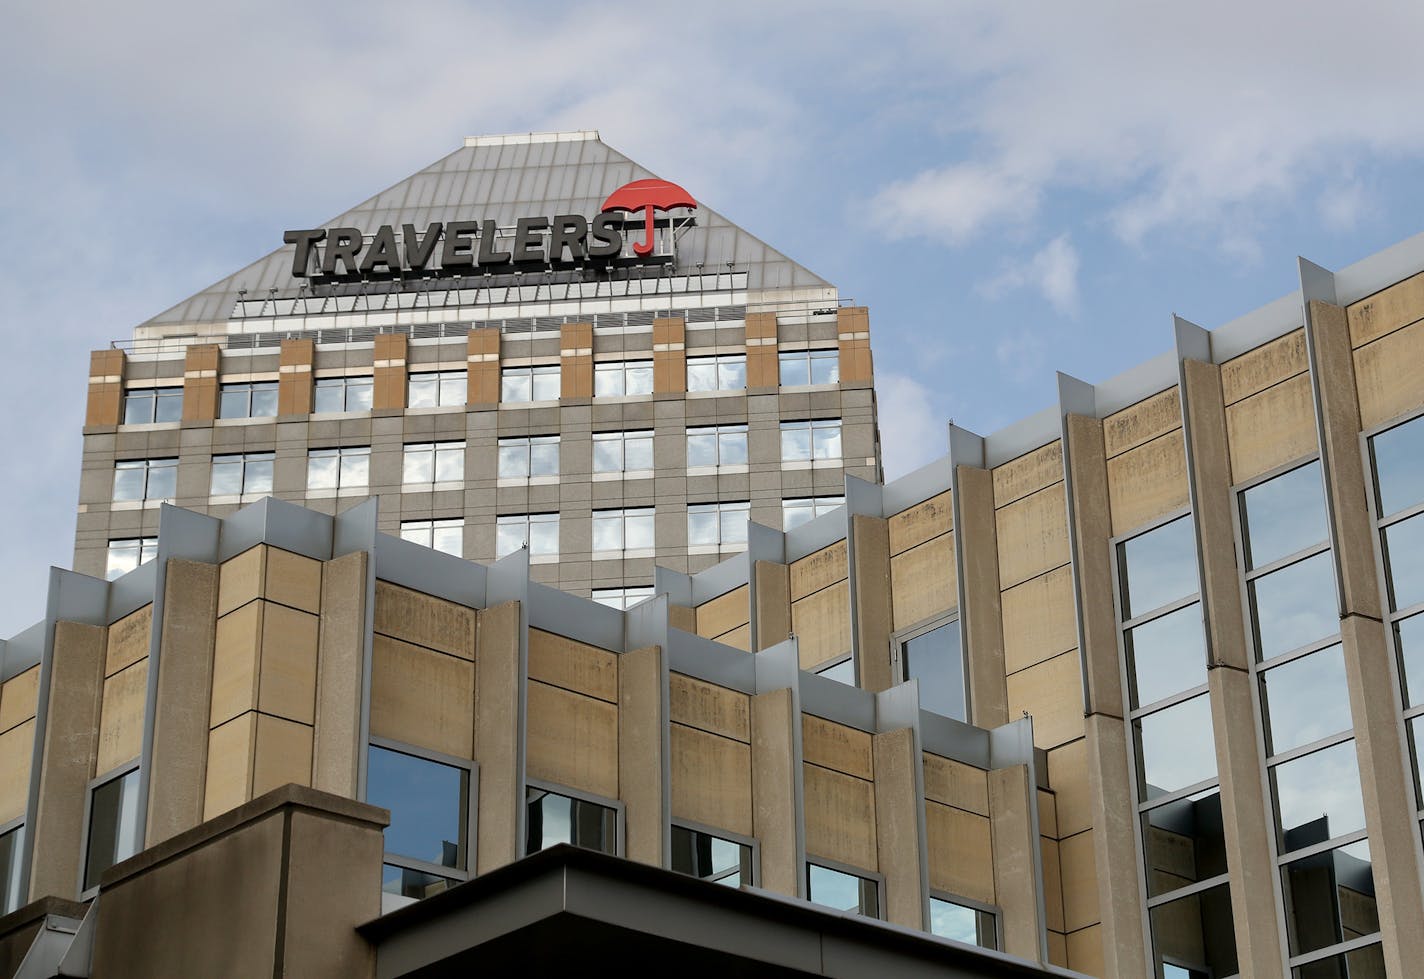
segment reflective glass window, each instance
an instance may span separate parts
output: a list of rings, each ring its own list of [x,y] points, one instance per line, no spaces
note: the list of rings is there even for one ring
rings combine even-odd
[[[617,852],[617,813],[613,808],[589,801],[573,798],[529,785],[526,791],[527,815],[526,853],[534,853],[547,847],[562,843],[612,854]]]
[[[1234,938],[1234,924],[1228,885],[1224,884],[1153,907],[1149,915],[1156,964],[1165,979],[1175,977],[1223,977],[1235,975],[1239,970]]]
[[[1215,787],[1188,797],[1174,800],[1147,811],[1142,816],[1148,895],[1154,897],[1227,873],[1220,789]]]
[[[498,476],[502,478],[526,478],[532,476],[557,476],[559,472],[559,435],[498,439]]]
[[[960,720],[967,720],[964,668],[959,625],[957,619],[902,642],[900,647],[903,679],[918,679],[921,707],[933,712]]]
[[[672,857],[672,870],[735,888],[753,882],[752,847],[746,845],[674,824],[671,829]]]
[[[1192,594],[1198,590],[1195,542],[1192,519],[1187,515],[1119,544],[1120,564],[1119,573],[1122,591],[1123,619],[1128,620]]]
[[[370,411],[372,404],[373,380],[371,376],[317,378],[314,387],[314,413]]]
[[[1248,568],[1258,568],[1314,545],[1325,542],[1328,536],[1327,515],[1319,463],[1313,462],[1241,492],[1244,536],[1246,543]]]
[[[7,914],[19,907],[21,899],[20,881],[23,859],[23,841],[24,827],[20,826],[0,835],[0,915]]]
[[[531,557],[546,556],[555,556],[559,553],[558,514],[554,513],[521,515],[499,515],[496,521],[496,559],[518,550],[527,544]]]
[[[1424,614],[1419,614],[1394,623],[1400,658],[1402,676],[1405,692],[1405,708],[1414,707],[1424,703]]]
[[[725,425],[723,426],[695,427],[687,429],[687,464],[689,468],[732,465],[745,465],[748,461],[747,438],[747,425]]]
[[[1345,742],[1272,766],[1271,773],[1277,812],[1277,828],[1282,843],[1281,852],[1286,853],[1364,829],[1365,825],[1356,749],[1353,740]]]
[[[1254,579],[1249,585],[1258,656],[1263,661],[1339,633],[1339,620],[1332,555],[1326,551]]]
[[[1162,796],[1215,777],[1217,773],[1212,724],[1208,696],[1204,694],[1136,719],[1133,723],[1138,735],[1139,775],[1144,800]]]
[[[463,555],[463,518],[448,518],[443,519],[401,521],[400,534],[401,539],[459,557]]]
[[[367,803],[391,810],[391,822],[384,832],[386,853],[455,869],[465,869],[468,861],[468,836],[470,773],[467,769],[434,761],[375,745],[369,745],[367,765]]]
[[[745,354],[715,356],[687,357],[686,363],[687,390],[691,392],[721,390],[735,390],[745,388]]]
[[[446,890],[459,881],[425,871],[386,863],[382,869],[382,892],[414,900],[421,900]]]
[[[1361,841],[1291,862],[1282,867],[1283,896],[1285,900],[1289,951],[1291,955],[1300,955],[1380,931],[1368,840]]]
[[[274,381],[225,384],[220,386],[219,418],[275,417],[278,412],[278,383]]]
[[[688,546],[712,546],[745,545],[747,541],[747,527],[749,519],[749,501],[700,504],[688,504]]]
[[[1268,755],[1278,754],[1350,729],[1351,719],[1342,647],[1337,644],[1261,672],[1263,711],[1266,721]]]
[[[1374,457],[1378,513],[1382,518],[1424,502],[1424,417],[1420,417],[1376,435],[1371,440],[1372,453]]]
[[[407,485],[464,481],[465,442],[442,442],[438,443],[412,443],[404,446],[403,469],[403,483]]]
[[[814,671],[819,675],[849,686],[856,686],[853,658],[846,658],[830,665],[819,668]]]
[[[181,421],[182,387],[165,387],[161,388],[136,389],[125,392],[123,407],[123,424],[167,423]]]
[[[598,588],[592,589],[591,599],[595,602],[622,610],[629,608],[653,596],[655,587],[649,585],[608,588]]]
[[[997,915],[992,912],[931,895],[930,900],[930,932],[936,936],[986,948],[997,949]]]
[[[560,367],[556,365],[539,365],[535,366],[513,367],[504,368],[501,373],[501,401],[514,403],[521,402],[536,402],[557,400],[560,396]]]
[[[594,397],[647,395],[653,392],[653,362],[649,360],[629,361],[596,362],[594,366]]]
[[[1392,610],[1409,608],[1424,601],[1424,513],[1385,528],[1383,534]]]
[[[592,530],[592,548],[594,552],[651,549],[654,545],[654,507],[593,511]]]
[[[1346,979],[1350,977],[1381,977],[1386,975],[1382,944],[1376,943],[1316,960],[1292,969],[1291,979]]]
[[[1146,705],[1206,683],[1206,651],[1200,604],[1195,603],[1146,622],[1123,632],[1134,707]]]
[[[271,494],[273,486],[274,452],[225,455],[214,455],[212,461],[210,495],[215,496],[254,494]]]
[[[781,461],[833,460],[841,458],[841,419],[781,422]]]
[[[644,472],[653,470],[653,434],[651,430],[634,430],[636,431],[594,433],[592,437],[593,447],[593,472],[598,473],[627,472]]]
[[[812,863],[807,866],[807,897],[811,902],[838,910],[861,914],[867,917],[879,917],[879,887],[875,880]]]
[[[90,811],[85,864],[85,890],[97,887],[102,873],[113,865],[139,852],[139,816],[138,807],[139,771],[135,769],[125,774],[94,787],[90,799]]]
[[[369,474],[370,448],[366,446],[320,449],[310,449],[308,455],[308,490],[321,489],[362,489],[368,486]]]
[[[845,504],[845,498],[841,496],[823,496],[825,497],[792,498],[783,500],[783,531],[789,531]]]
[[[145,501],[172,500],[176,494],[176,477],[178,462],[176,458],[161,459],[120,460],[115,463],[112,500],[117,501]]]
[[[1424,733],[1424,715],[1420,715],[1406,721],[1408,739],[1413,765],[1416,790],[1418,797],[1415,803],[1424,806],[1424,758],[1421,758],[1421,750],[1424,746],[1420,740]]]
[[[779,355],[779,382],[783,386],[836,383],[839,379],[839,351],[835,349],[817,349],[812,350],[782,351]]]
[[[449,371],[410,373],[408,383],[408,407],[413,408],[444,406],[462,406],[466,403],[467,385],[467,372],[462,370]]]
[[[113,580],[156,557],[157,551],[157,537],[152,537],[120,539],[111,540],[108,545],[106,575],[106,580]]]

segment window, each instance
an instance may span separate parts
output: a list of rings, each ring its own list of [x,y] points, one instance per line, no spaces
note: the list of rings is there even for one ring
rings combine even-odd
[[[412,443],[404,446],[403,472],[403,483],[407,486],[423,484],[430,486],[437,483],[462,482],[464,477],[465,442],[442,442],[438,443]]]
[[[687,464],[689,468],[739,465],[744,466],[748,463],[748,430],[746,425],[724,425],[718,426],[688,428],[687,433]]]
[[[923,708],[961,721],[968,721],[965,668],[962,653],[958,618],[922,627],[897,640],[901,676],[903,680],[915,679],[919,681],[920,704]]]
[[[210,496],[234,496],[250,494],[271,494],[273,486],[274,452],[214,456],[212,462]]]
[[[222,384],[220,388],[219,418],[236,418],[276,417],[278,411],[278,383],[274,381]]]
[[[308,450],[308,490],[339,490],[366,489],[369,481],[370,448],[366,446]]]
[[[1313,854],[1286,863],[1281,870],[1283,896],[1286,909],[1288,948],[1293,966],[1299,957],[1312,956],[1344,943],[1378,932],[1378,915],[1371,857],[1367,839]],[[1385,975],[1377,943],[1313,963],[1313,968],[1292,973],[1296,975]],[[1331,970],[1327,966],[1348,963],[1348,972]]]
[[[103,871],[138,852],[140,823],[138,806],[139,770],[135,767],[121,774],[107,776],[91,786],[84,877],[84,891],[96,888]]]
[[[563,843],[616,855],[618,851],[618,813],[615,808],[592,801],[561,794],[530,784],[526,789],[527,825],[526,855],[557,844]]]
[[[654,547],[654,507],[599,510],[593,511],[592,532],[592,549],[594,553],[619,551],[628,552],[650,550]]]
[[[746,383],[745,354],[691,357],[686,358],[687,388],[688,392],[745,389]]]
[[[874,918],[879,918],[879,883],[875,879],[831,868],[815,863],[807,863],[807,898],[814,903],[837,910],[846,911]]]
[[[178,462],[177,458],[159,459],[120,460],[115,463],[112,499],[116,502],[127,501],[171,501],[176,496],[176,479]]]
[[[818,675],[849,686],[856,686],[855,672],[853,659],[849,654],[828,664],[822,664],[813,671]]]
[[[559,472],[559,435],[498,439],[498,478],[523,478],[545,476],[557,476]]]
[[[637,431],[593,433],[593,473],[618,473],[649,472],[653,471],[653,433],[650,429]]]
[[[592,601],[617,609],[625,610],[654,595],[654,585],[605,588],[596,588],[592,590]]]
[[[400,525],[400,535],[401,539],[459,557],[463,556],[463,532],[464,522],[462,518],[417,520],[402,521]]]
[[[846,499],[842,496],[822,496],[824,497],[794,498],[783,500],[783,531],[789,531],[820,516],[844,505]]]
[[[382,891],[416,900],[439,892],[468,875],[472,838],[471,772],[470,762],[440,761],[416,755],[389,741],[368,745],[366,802],[390,810],[390,823],[384,832],[385,850]]]
[[[315,382],[314,413],[327,413],[368,411],[372,408],[373,380],[371,376],[318,377]]]
[[[20,825],[0,834],[0,915],[7,914],[17,909],[21,902],[20,881],[23,859],[24,826]]]
[[[715,503],[689,504],[687,509],[688,531],[688,543],[690,547],[712,547],[745,546],[748,538],[749,501]]]
[[[528,545],[531,558],[557,556],[559,552],[558,513],[540,513],[523,515],[500,515],[496,521],[496,558],[503,557]]]
[[[936,936],[991,949],[998,949],[998,915],[994,909],[968,902],[961,898],[940,897],[932,894],[929,899],[930,911],[930,932]]]
[[[674,824],[671,828],[672,859],[671,867],[675,871],[732,887],[754,884],[753,867],[753,849],[750,845]]]
[[[182,387],[165,387],[161,388],[135,389],[125,392],[123,408],[123,424],[135,424],[177,422],[181,420],[182,406]]]
[[[462,406],[466,404],[467,382],[467,373],[463,370],[413,373],[409,375],[407,404],[409,408],[445,406]]]
[[[144,537],[110,540],[108,547],[106,574],[107,580],[113,580],[132,570],[142,564],[154,559],[157,553],[157,537]]]
[[[619,361],[596,362],[594,366],[594,397],[647,395],[653,392],[653,362],[649,360]]]
[[[812,350],[784,351],[779,354],[780,382],[781,386],[791,386],[838,383],[839,377],[839,349],[814,349]]]
[[[1154,906],[1149,911],[1151,939],[1158,953],[1163,979],[1207,979],[1211,977],[1236,975],[1239,971],[1234,937],[1232,910],[1227,883],[1222,884]]]
[[[821,460],[837,460],[841,458],[841,420],[837,419],[781,422],[781,457],[783,462]]]
[[[558,365],[542,365],[540,366],[507,367],[502,370],[501,387],[501,401],[509,403],[551,401],[557,400],[560,396],[560,369]]]

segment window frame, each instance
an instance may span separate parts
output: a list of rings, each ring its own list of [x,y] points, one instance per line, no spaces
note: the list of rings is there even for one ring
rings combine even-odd
[[[732,422],[723,424],[689,426],[684,428],[684,449],[685,469],[689,475],[745,472],[749,469],[750,457],[749,424]],[[709,465],[705,464],[693,465],[691,457],[692,449],[691,442],[692,438],[711,438],[715,447],[715,462]],[[745,462],[723,462],[721,457],[722,441],[723,437],[741,435]]]
[[[274,419],[280,415],[279,392],[279,380],[251,380],[251,381],[220,382],[218,389],[218,409],[216,422],[244,421]],[[239,415],[227,415],[222,412],[223,395],[226,388],[229,393],[237,393],[237,389],[244,389],[246,404],[246,412]],[[254,395],[259,387],[264,391],[270,390],[272,394],[272,414],[254,415],[252,409]]]
[[[434,492],[439,486],[452,489],[463,488],[467,447],[466,439],[453,439],[444,441],[418,442],[401,443],[401,482],[402,492]],[[407,455],[413,450],[421,451],[428,447],[431,454],[431,481],[406,481]],[[436,478],[439,471],[439,457],[443,447],[448,447],[448,451],[457,452],[460,460],[460,478],[456,480],[440,480]]]
[[[210,457],[209,468],[209,502],[226,501],[236,501],[248,498],[254,499],[273,495],[275,488],[275,450],[215,454]],[[239,492],[235,494],[214,492],[215,467],[220,464],[225,465],[234,465],[233,459],[241,466]],[[267,490],[247,490],[248,466],[250,462],[271,462],[272,470],[270,484]]]
[[[0,916],[4,916],[23,906],[22,900],[26,866],[28,861],[26,831],[26,813],[21,814],[0,825],[0,839],[14,832],[18,832],[16,857],[9,880],[0,880]],[[11,886],[15,889],[10,893]]]
[[[403,541],[463,559],[464,551],[464,539],[465,521],[464,516],[458,517],[432,517],[404,519],[399,522],[398,529],[398,535]],[[461,546],[459,552],[446,551],[434,545],[434,530],[439,529],[456,529],[449,526],[437,528],[436,524],[457,524],[460,531]],[[418,524],[429,525],[421,529],[428,530],[431,536],[431,543],[427,545],[406,537],[405,533],[407,526],[413,527]]]
[[[844,418],[840,416],[828,418],[784,419],[779,420],[780,452],[779,460],[782,466],[799,467],[832,466],[842,464],[844,458]],[[829,427],[829,423],[834,423],[838,440],[841,444],[841,453],[836,456],[817,456],[816,451],[816,440],[815,435],[818,427]],[[809,456],[805,458],[788,458],[786,454],[786,444],[785,437],[788,431],[798,430],[803,426],[809,438]]]
[[[790,349],[782,348],[778,349],[778,386],[785,388],[825,388],[839,385],[839,348],[806,346]],[[785,379],[784,368],[788,360],[793,360],[799,364],[804,364],[807,381],[803,383],[788,384]],[[828,381],[815,381],[812,363],[817,360],[828,360],[835,363],[835,379]],[[812,356],[817,354],[830,356]]]
[[[788,533],[817,519],[846,506],[846,499],[843,495],[839,496],[831,496],[790,497],[782,499],[782,519],[781,523],[783,533]],[[804,502],[811,502],[812,515],[791,527],[787,527],[788,504],[800,504]],[[838,500],[840,502],[820,513],[815,512],[820,507],[819,500]]]
[[[670,826],[709,836],[750,848],[751,880],[743,880],[740,886],[761,887],[761,857],[759,840],[753,836],[748,836],[718,827],[683,818],[671,818]],[[719,884],[723,878],[695,877],[693,878]]]
[[[992,916],[995,928],[995,944],[990,946],[976,943],[974,947],[1002,951],[1003,939],[1003,913],[1001,907],[951,892],[931,887],[928,892],[929,898],[971,909],[976,912]],[[927,923],[926,932],[941,940],[952,941],[956,940],[934,934]]]
[[[77,888],[81,901],[88,901],[99,894],[100,886],[85,887],[91,858],[90,847],[95,793],[101,787],[140,770],[142,757],[136,756],[102,774],[89,779],[86,783],[83,816],[82,848],[79,862]],[[133,845],[135,856],[143,850],[143,835],[146,830],[146,814],[140,806],[136,816]],[[142,774],[140,773],[139,794],[142,798]],[[130,857],[124,857],[109,866],[114,866]]]
[[[626,855],[626,818],[625,805],[621,800],[613,799],[570,787],[556,782],[526,776],[524,782],[525,792],[521,803],[526,821],[529,802],[527,793],[530,788],[575,800],[601,806],[615,811],[615,856],[622,857]],[[532,854],[528,851],[528,830],[527,823],[517,843],[521,858]],[[534,853],[550,848],[546,846]]]
[[[714,554],[726,550],[744,550],[748,547],[750,532],[746,531],[741,540],[725,540],[726,527],[724,522],[728,516],[734,517],[740,513],[744,513],[746,518],[745,522],[749,527],[751,520],[751,500],[735,500],[725,501],[717,500],[708,502],[695,502],[689,501],[686,505],[687,519],[687,549],[689,554]],[[696,507],[699,513],[706,513],[709,507],[716,518],[717,538],[714,542],[705,542],[693,543],[692,538],[692,519]],[[733,507],[738,509],[723,510],[728,507]]]
[[[654,369],[654,360],[650,357],[646,359],[595,360],[594,365],[593,398],[603,398],[646,399],[652,397],[655,388]],[[648,374],[648,391],[629,392],[629,369],[646,370]],[[599,373],[606,375],[617,374],[619,391],[615,393],[599,394]]]
[[[612,586],[601,588],[591,588],[590,600],[597,603],[620,611],[624,611],[647,600],[657,596],[655,584],[639,585],[626,585],[620,586]],[[603,598],[612,597],[607,595],[600,597],[595,594],[601,591],[606,592],[620,592],[620,604],[616,605],[603,601]],[[626,594],[631,590],[647,591],[645,595],[631,596]],[[629,598],[635,599],[630,603]]]
[[[962,681],[962,689],[965,717],[957,719],[969,724],[973,708],[970,691],[968,659],[964,652],[963,635],[960,625],[960,613],[957,607],[933,615],[896,631],[892,632],[890,639],[890,656],[893,675],[899,678],[896,684],[907,682],[911,678],[906,675],[908,664],[904,655],[904,645],[908,642],[942,628],[953,626],[959,635]]]
[[[655,474],[655,459],[651,458],[654,452],[654,428],[591,432],[590,439],[592,447],[590,464],[593,481],[605,481],[650,478]],[[647,441],[651,465],[642,469],[629,469],[627,465],[629,436],[636,436],[635,441]],[[618,443],[621,469],[597,469],[597,445],[601,443],[614,443]]]
[[[802,864],[802,881],[806,890],[806,901],[816,907],[830,911],[856,915],[871,920],[885,921],[887,912],[885,904],[886,893],[885,878],[883,873],[867,870],[841,861],[806,852]],[[872,917],[859,912],[851,912],[832,908],[828,905],[820,904],[811,897],[810,873],[812,865],[854,877],[876,884],[877,914]]]
[[[700,354],[684,357],[684,383],[685,393],[689,395],[710,396],[746,390],[746,370],[747,358],[745,353]],[[693,388],[691,382],[691,368],[696,367],[710,366],[714,367],[717,384],[712,388]],[[734,387],[724,386],[724,365],[740,363],[742,378],[742,383]]]
[[[137,537],[115,538],[107,540],[105,580],[112,581],[140,567],[144,564],[157,558],[158,536],[141,536]],[[126,541],[134,541],[139,543],[139,560],[133,567],[116,575],[112,574],[111,564],[113,553],[113,544]],[[145,560],[144,553],[149,548],[153,549],[151,555]],[[0,830],[0,835],[5,831]]]
[[[465,867],[457,869],[390,852],[385,849],[384,832],[382,866],[391,865],[453,880],[459,882],[471,879],[476,875],[478,852],[479,772],[479,762],[474,759],[467,759],[393,739],[371,734],[367,737],[369,757],[369,746],[464,770],[467,774],[466,824],[465,829],[467,840],[465,859]],[[366,785],[362,785],[362,802],[367,798]],[[364,772],[367,761],[362,758]]]
[[[560,479],[562,442],[560,433],[551,434],[510,436],[496,438],[496,475],[497,485],[536,485],[557,483]],[[536,445],[554,447],[555,472],[533,474],[534,449]],[[506,474],[502,468],[506,448],[523,450],[522,455],[525,474]]]
[[[446,410],[465,407],[468,402],[468,370],[457,368],[437,368],[432,370],[420,369],[408,369],[406,383],[406,402],[407,410],[421,412],[442,409]],[[432,379],[435,383],[436,401],[433,405],[413,405],[413,386],[417,383],[425,383]],[[461,383],[462,393],[458,401],[445,402],[446,384],[457,380]]]
[[[119,509],[155,506],[164,502],[174,502],[178,497],[178,472],[180,464],[180,458],[176,456],[164,456],[153,458],[146,457],[114,460],[113,471],[114,477],[110,484],[110,505]],[[140,468],[132,463],[142,463],[143,475],[143,495],[137,498],[118,498],[115,493],[117,478],[121,465],[125,471]],[[155,468],[169,469],[173,470],[173,494],[166,496],[150,496],[150,482]],[[172,462],[172,466],[155,467],[154,463],[167,463]]]
[[[590,548],[591,560],[623,559],[645,557],[652,557],[656,555],[656,506],[651,506],[595,508],[591,510],[590,537]],[[615,514],[619,514],[620,534],[623,546],[617,549],[594,549],[594,525],[601,515]],[[652,520],[653,536],[650,546],[633,548],[627,546],[628,541],[627,522],[631,511],[638,517],[648,516]]]
[[[313,378],[312,397],[313,415],[329,416],[368,413],[374,409],[374,374],[365,374],[357,373],[322,376]],[[336,386],[335,382],[340,382],[343,407],[339,410],[319,410],[317,406],[318,393],[322,387],[331,388]],[[365,382],[364,386],[369,388],[371,396],[371,406],[350,408],[352,381],[357,382]]]
[[[553,563],[558,561],[562,549],[560,512],[556,510],[530,513],[496,514],[495,527],[495,561],[516,553],[519,547],[500,555],[498,542],[500,521],[511,518],[522,518],[525,531],[524,548],[528,550],[530,563]],[[550,517],[554,517],[553,521],[540,521],[544,523],[553,523],[556,528],[555,538],[559,545],[555,551],[535,553],[532,548],[530,528],[532,517]]]
[[[557,404],[562,397],[562,382],[561,363],[501,365],[500,376],[500,404],[535,406]],[[530,399],[513,399],[506,397],[506,381],[508,377],[523,375],[529,377]],[[553,398],[535,398],[534,381],[536,376],[546,377],[551,376],[555,378],[558,391]]]
[[[368,444],[345,446],[308,446],[306,458],[307,464],[305,493],[310,498],[329,498],[343,496],[370,495],[370,465],[373,457],[372,446]],[[311,462],[313,452],[326,453],[334,453],[337,461],[337,481],[334,487],[311,487]],[[344,486],[341,479],[342,465],[349,450],[354,456],[359,454],[359,450],[364,450],[367,461],[367,479],[362,485]]]
[[[136,427],[143,426],[173,426],[180,425],[182,420],[183,388],[181,383],[177,385],[167,384],[163,385],[124,387],[120,408],[120,416],[119,425]],[[148,419],[144,421],[127,422],[128,407],[130,399],[144,398],[149,402]],[[178,417],[170,420],[159,420],[157,416],[160,399],[176,400],[178,405]]]

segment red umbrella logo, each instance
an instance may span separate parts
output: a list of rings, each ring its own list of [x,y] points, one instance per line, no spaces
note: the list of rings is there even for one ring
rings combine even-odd
[[[649,255],[654,249],[654,210],[667,211],[676,207],[696,208],[696,202],[686,190],[671,182],[659,179],[643,179],[631,182],[614,191],[602,205],[601,211],[622,210],[632,212],[644,209],[645,223],[644,241],[633,245],[633,252],[639,256]]]

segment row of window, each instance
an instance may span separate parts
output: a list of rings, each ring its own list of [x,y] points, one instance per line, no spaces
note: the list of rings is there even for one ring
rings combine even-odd
[[[414,408],[466,405],[468,376],[464,370],[413,372],[408,376],[407,407]],[[562,391],[559,365],[505,367],[501,373],[501,401],[510,403],[558,400]],[[372,409],[374,381],[370,375],[315,378],[313,411],[317,413],[367,411]],[[594,397],[641,396],[653,393],[653,360],[597,362],[594,366]],[[686,385],[689,392],[745,389],[745,354],[692,357],[686,359]],[[278,386],[276,381],[225,383],[220,388],[219,418],[275,417],[278,412]],[[783,352],[779,356],[781,386],[799,386],[837,383],[839,379],[839,354],[834,348]],[[182,387],[134,389],[124,395],[123,424],[178,422],[182,413]]]
[[[122,460],[115,463],[112,501],[172,500],[176,494],[177,458]],[[210,496],[222,496],[272,493],[275,453],[257,452],[212,456]],[[308,450],[307,489],[348,489],[368,486],[370,447],[363,446]],[[465,442],[411,443],[404,447],[403,483],[407,485],[464,481]],[[559,475],[559,435],[499,439],[497,472],[499,478],[524,478]],[[601,474],[653,471],[652,430],[593,433],[593,472]],[[835,419],[781,422],[782,462],[833,461],[841,458],[841,421]],[[747,426],[739,425],[687,429],[688,467],[747,464]]]

